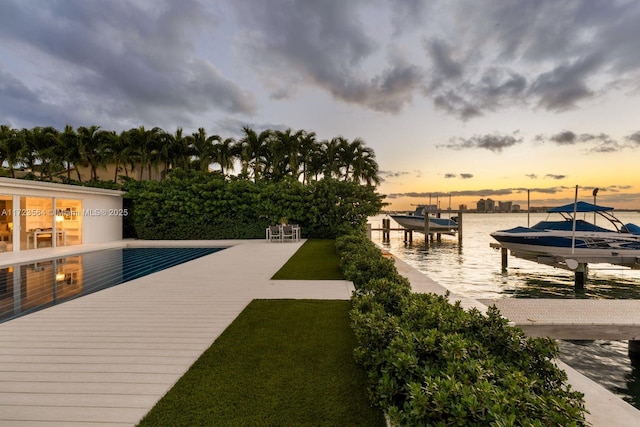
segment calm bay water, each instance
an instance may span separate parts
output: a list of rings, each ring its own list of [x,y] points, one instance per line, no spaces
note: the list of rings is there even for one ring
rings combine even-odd
[[[453,292],[476,299],[503,298],[547,298],[640,299],[640,270],[632,270],[606,264],[589,265],[588,279],[583,291],[574,290],[574,276],[572,272],[523,260],[509,256],[507,272],[501,272],[501,251],[490,248],[490,243],[497,243],[489,236],[492,231],[527,225],[527,213],[512,214],[463,214],[463,242],[459,246],[457,236],[442,236],[441,242],[434,241],[425,246],[424,234],[414,232],[413,244],[405,243],[403,231],[392,231],[389,242],[382,242],[382,232],[373,231],[372,240]],[[640,409],[640,366],[635,366],[627,356],[627,341],[609,341],[567,342],[559,342],[563,353],[561,358],[572,367],[593,379]],[[631,222],[640,225],[640,212],[620,212],[615,215],[625,223]],[[390,218],[384,214],[368,219],[374,228],[381,228],[383,218]],[[528,217],[531,225],[548,217],[545,213],[532,214]],[[391,228],[400,228],[392,219]],[[598,225],[606,226],[602,220],[598,219]],[[592,216],[584,219],[593,220]]]

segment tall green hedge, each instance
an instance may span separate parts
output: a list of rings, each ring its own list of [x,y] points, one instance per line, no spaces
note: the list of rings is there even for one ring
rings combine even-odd
[[[295,180],[276,182],[266,180],[255,182],[239,178],[227,179],[218,174],[177,171],[161,182],[128,182],[128,203],[131,207],[131,216],[127,219],[137,238],[145,239],[241,239],[264,238],[266,227],[279,223],[282,219],[301,226],[304,237],[332,238],[349,231],[364,227],[367,217],[378,213],[382,206],[382,196],[376,193],[374,188],[356,183],[326,179],[311,182],[305,185]]]
[[[568,385],[566,373],[552,362],[559,354],[557,343],[549,338],[527,338],[520,328],[510,326],[494,306],[484,315],[476,309],[465,311],[458,303],[450,304],[446,296],[412,293],[409,281],[398,274],[392,261],[384,258],[378,248],[362,234],[339,237],[336,243],[346,277],[354,282],[356,289],[353,299],[352,324],[357,341],[356,358],[368,372],[371,397],[374,403],[387,412],[393,426],[582,426],[586,424],[583,396]]]

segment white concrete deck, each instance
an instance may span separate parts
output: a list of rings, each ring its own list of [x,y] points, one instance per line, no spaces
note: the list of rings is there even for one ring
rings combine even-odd
[[[349,299],[354,286],[348,281],[274,281],[269,279],[303,243],[270,243],[260,240],[235,241],[162,242],[145,242],[135,241],[3,254],[2,265],[111,247],[149,245],[232,246],[223,251],[28,315],[0,324],[0,426],[110,426],[133,426],[145,415],[252,300],[264,298]]]

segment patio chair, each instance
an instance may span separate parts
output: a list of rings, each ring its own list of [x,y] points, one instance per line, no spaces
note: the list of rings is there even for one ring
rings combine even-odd
[[[282,240],[282,236],[281,229],[279,226],[275,225],[273,226],[269,226],[269,239],[272,243],[274,241],[281,242]]]
[[[292,225],[284,225],[282,228],[282,240],[289,240],[294,241],[295,237],[295,235],[294,230]]]

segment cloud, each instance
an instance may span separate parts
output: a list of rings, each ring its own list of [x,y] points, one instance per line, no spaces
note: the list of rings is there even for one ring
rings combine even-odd
[[[26,55],[42,69],[56,70],[38,83],[24,83],[25,93],[37,93],[39,102],[52,105],[61,110],[73,111],[74,116],[65,117],[75,124],[87,124],[87,119],[92,118],[91,123],[105,119],[112,122],[131,123],[134,116],[136,126],[142,120],[152,123],[188,123],[192,114],[215,110],[233,113],[251,113],[256,110],[253,96],[224,75],[209,60],[196,56],[193,36],[216,20],[195,0],[154,2],[88,2],[76,0],[62,2],[32,1],[27,3],[8,0],[3,3],[3,12],[0,16],[0,39],[5,46],[11,46]]]
[[[455,150],[476,149],[480,148],[499,153],[504,149],[520,143],[524,140],[520,137],[516,131],[511,135],[491,134],[476,136],[467,139],[461,138],[452,138],[448,144],[440,145],[436,146]]]
[[[598,54],[587,58],[583,58],[572,63],[564,64],[559,65],[552,70],[541,74],[535,79],[528,91],[538,99],[538,105],[548,110],[557,111],[562,111],[573,107],[581,100],[591,97],[595,92],[587,85],[586,79],[597,71],[602,64],[602,59]]]
[[[536,141],[543,141],[547,140],[560,145],[574,145],[584,143],[589,143],[596,144],[589,151],[593,153],[603,153],[616,152],[629,147],[614,140],[608,135],[604,133],[596,134],[585,133],[577,134],[574,132],[565,130],[548,138],[542,135],[537,135],[535,138]],[[628,136],[626,140],[631,140]]]
[[[546,173],[545,178],[548,178],[556,180],[561,180],[566,178],[566,175],[551,174],[547,174]]]
[[[573,132],[569,131],[564,131],[558,134],[553,135],[549,138],[551,141],[556,143],[560,145],[572,145],[576,143],[579,137]]]
[[[451,179],[460,177],[458,178],[462,179],[470,179],[474,177],[474,175],[469,173],[462,173],[458,174],[454,173],[446,173],[444,176],[445,179]]]
[[[625,137],[625,139],[637,145],[640,145],[640,131],[636,131],[636,132]]]
[[[388,178],[397,178],[405,176],[409,174],[409,172],[403,171],[386,171],[382,170],[378,172],[380,176]]]
[[[519,187],[513,188],[491,189],[469,190],[464,190],[448,192],[415,192],[395,193],[387,194],[386,197],[392,199],[404,197],[426,199],[424,198],[447,197],[450,195],[453,197],[492,197],[507,196],[517,194],[526,194],[528,191],[533,194],[537,193],[551,195],[564,192],[571,188],[564,186],[559,186],[555,187],[549,187],[545,188],[541,187],[535,188],[525,188]]]
[[[536,179],[539,177],[535,174],[527,174],[526,176],[531,179]]]
[[[635,41],[640,39],[640,7],[632,2],[586,2],[578,0],[506,3],[498,1],[475,2],[470,0],[457,2],[430,14],[431,18],[423,46],[433,77],[429,82],[427,95],[432,98],[436,107],[463,120],[485,115],[489,112],[514,106],[535,107],[554,112],[569,110],[593,99],[623,87],[635,90],[640,88],[640,55]],[[470,25],[469,16],[482,25]]]
[[[376,71],[365,73],[363,67],[364,62],[382,49],[377,40],[366,31],[366,26],[361,15],[363,2],[346,2],[334,0],[322,2],[310,2],[302,0],[275,0],[268,3],[260,2],[238,1],[232,3],[238,22],[244,29],[240,35],[245,55],[265,81],[281,96],[292,93],[294,89],[290,88],[283,92],[282,86],[310,85],[321,88],[337,99],[382,112],[397,113],[413,99],[413,91],[423,84],[423,72],[419,66],[405,61],[400,54],[391,55]]]

